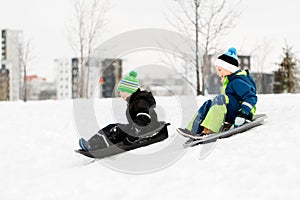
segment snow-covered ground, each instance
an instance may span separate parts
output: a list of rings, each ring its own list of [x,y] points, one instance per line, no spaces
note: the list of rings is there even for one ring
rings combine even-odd
[[[300,112],[300,95],[285,94],[287,95],[259,95],[258,113],[266,113],[269,117],[264,125],[255,128],[245,133],[213,143],[183,150],[180,144],[185,139],[175,133],[175,128],[181,125],[183,120],[187,119],[194,113],[181,111],[180,100],[169,97],[157,97],[158,109],[161,118],[173,124],[169,127],[170,137],[164,141],[150,146],[98,161],[94,161],[75,154],[73,150],[78,148],[78,136],[89,137],[92,133],[87,132],[118,120],[122,121],[122,114],[126,105],[118,100],[106,99],[96,100],[93,105],[97,124],[88,115],[87,109],[71,101],[13,102],[0,102],[0,109],[0,199],[6,200],[11,199],[45,200],[50,199],[144,199],[273,199],[298,199],[300,195],[300,158],[299,154],[300,142],[299,126]],[[200,105],[206,98],[199,97],[196,102]],[[81,133],[88,126],[86,135]]]

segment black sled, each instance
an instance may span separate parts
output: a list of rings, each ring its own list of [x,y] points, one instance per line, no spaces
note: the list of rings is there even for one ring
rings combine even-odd
[[[121,142],[114,144],[113,145],[103,149],[100,149],[92,151],[86,151],[81,149],[75,150],[75,152],[91,158],[96,158],[98,159],[107,157],[111,156],[125,152],[145,146],[147,146],[161,141],[167,138],[168,138],[168,133],[167,126],[171,124],[167,123],[163,123],[161,126],[150,133],[144,134],[146,135],[141,135],[140,138],[130,145],[126,145]]]

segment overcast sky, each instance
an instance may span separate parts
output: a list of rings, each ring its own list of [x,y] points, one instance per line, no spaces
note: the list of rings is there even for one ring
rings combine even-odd
[[[38,75],[53,79],[54,58],[71,57],[75,56],[69,44],[66,29],[66,25],[69,21],[72,11],[72,7],[71,0],[0,0],[0,29],[6,28],[23,30],[26,38],[31,38],[33,42],[35,61],[28,70],[31,75],[37,73]],[[271,44],[272,48],[270,55],[268,57],[268,64],[269,68],[275,68],[274,63],[280,59],[281,49],[284,45],[286,40],[294,49],[300,59],[300,29],[298,25],[300,21],[300,1],[294,0],[277,1],[271,0],[245,0],[242,4],[244,11],[240,17],[236,20],[237,24],[236,28],[229,33],[225,38],[223,46],[235,46],[240,54],[247,54],[253,51],[257,45],[267,41]],[[141,28],[166,28],[170,29],[173,27],[166,21],[165,14],[172,5],[171,0],[111,0],[111,8],[108,14],[109,22],[107,29],[103,37],[104,40],[123,32]]]

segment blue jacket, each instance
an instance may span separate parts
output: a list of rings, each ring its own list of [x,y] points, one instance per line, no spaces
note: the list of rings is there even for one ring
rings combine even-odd
[[[226,77],[226,78],[223,84],[223,93],[228,97],[227,100],[228,101],[226,106],[227,108],[226,121],[232,123],[233,123],[236,116],[237,116],[238,112],[242,112],[247,115],[248,120],[252,118],[256,110],[257,97],[256,92],[256,85],[248,70],[238,70],[238,71]]]

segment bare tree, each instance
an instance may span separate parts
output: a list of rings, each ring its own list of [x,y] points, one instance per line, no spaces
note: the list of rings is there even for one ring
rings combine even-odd
[[[23,49],[22,47],[18,48],[23,52],[19,55],[21,55],[21,61],[23,68],[24,79],[23,82],[23,101],[26,102],[27,100],[27,95],[28,97],[27,90],[27,78],[26,80],[27,72],[27,68],[29,63],[33,60],[32,49],[32,43],[30,39],[24,41],[24,45]]]
[[[259,43],[255,46],[253,50],[251,51],[250,56],[254,58],[256,62],[256,67],[258,75],[256,82],[257,84],[257,91],[260,92],[261,92],[262,80],[264,70],[266,66],[265,67],[266,63],[268,57],[271,52],[272,48],[271,42],[265,39],[264,38],[263,42]]]
[[[70,40],[73,48],[79,58],[79,66],[80,70],[79,79],[79,96],[88,98],[88,91],[90,67],[91,56],[96,47],[99,45],[101,34],[107,22],[106,17],[107,11],[108,9],[106,0],[74,0],[73,4],[74,10],[74,16],[67,28],[69,31]]]
[[[28,95],[27,82],[26,75],[27,77],[27,70],[28,66],[34,59],[32,43],[32,40],[27,38],[23,38],[21,41],[18,37],[13,43],[13,44],[18,52],[19,58],[19,60],[21,67],[20,69],[23,69],[23,83],[22,87],[23,97],[22,97],[24,102],[28,101],[27,100]]]
[[[209,62],[209,53],[214,50],[216,50],[216,45],[219,39],[231,29],[235,28],[235,22],[236,17],[240,15],[240,10],[241,10],[238,6],[241,2],[233,3],[226,0],[173,0],[179,8],[180,12],[174,12],[175,22],[169,20],[174,27],[180,32],[189,36],[194,39],[194,45],[195,46],[191,47],[194,53],[194,59],[192,63],[194,67],[196,75],[196,91],[197,95],[204,95],[205,89],[205,85],[206,73]],[[200,47],[204,50],[203,59],[200,55]],[[200,87],[200,69],[201,71],[201,86],[201,90]]]

